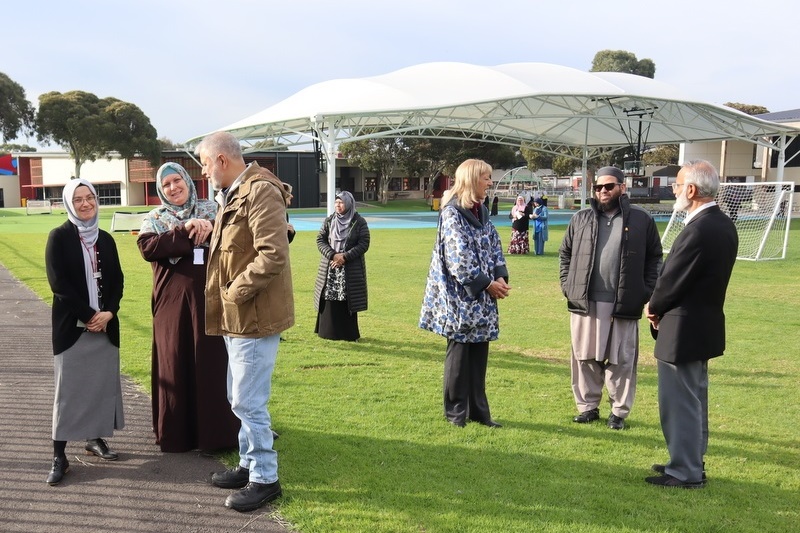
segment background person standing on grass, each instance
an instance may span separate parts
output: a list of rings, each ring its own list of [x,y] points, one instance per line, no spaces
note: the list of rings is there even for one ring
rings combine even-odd
[[[534,207],[530,216],[534,224],[534,239],[535,255],[544,255],[544,243],[549,239],[548,222],[548,215],[547,200],[544,196],[533,199]]]
[[[420,316],[419,327],[443,336],[447,339],[444,375],[444,413],[447,420],[455,426],[464,427],[468,419],[490,427],[502,427],[491,418],[485,387],[489,343],[499,337],[499,318],[497,300],[509,295],[508,272],[499,236],[483,203],[487,190],[492,186],[491,167],[482,160],[470,159],[461,164],[456,171],[453,187],[443,195],[443,204]]]
[[[666,260],[646,310],[656,341],[654,353],[658,364],[658,398],[660,419],[670,458],[668,463],[651,467],[661,475],[645,478],[648,483],[665,487],[699,488],[705,485],[704,457],[708,444],[708,360],[723,355],[725,347],[725,316],[723,310],[727,288],[738,251],[738,237],[735,225],[721,210],[714,200],[719,187],[719,179],[716,169],[707,161],[698,160],[687,163],[679,171],[673,188],[680,191],[674,206],[675,211],[687,211],[684,228],[676,239]]]
[[[241,422],[239,434],[239,463],[236,468],[212,475],[212,484],[222,488],[240,488],[225,499],[225,506],[240,511],[253,511],[283,494],[278,479],[277,453],[274,449],[268,405],[271,391],[271,380],[276,360],[281,332],[294,325],[294,306],[286,216],[286,192],[277,176],[255,163],[245,164],[238,140],[228,132],[217,132],[204,138],[195,151],[201,160],[203,174],[209,178],[217,194],[217,200],[220,205],[210,243],[206,289],[206,334],[223,336],[228,353],[228,396],[233,412]]]
[[[315,331],[322,339],[356,341],[360,336],[357,313],[367,309],[368,303],[366,269],[364,256],[370,246],[370,233],[366,220],[356,212],[354,197],[347,191],[343,191],[336,195],[335,204],[335,212],[325,219],[316,240],[317,246],[321,254],[317,277],[315,282],[314,301],[318,312]]]
[[[46,482],[51,485],[58,484],[70,467],[65,452],[67,441],[87,439],[85,450],[106,460],[116,460],[119,456],[109,449],[103,437],[111,437],[114,430],[124,428],[124,420],[120,376],[120,335],[118,313],[123,293],[124,279],[115,242],[112,236],[98,228],[97,195],[91,183],[83,179],[75,179],[66,184],[62,196],[69,220],[49,233],[45,254],[47,278],[53,294],[52,317],[52,337],[54,357],[55,392],[52,421],[54,460]]]
[[[519,195],[516,199],[515,203],[510,212],[509,217],[512,221],[512,231],[511,240],[507,252],[509,254],[527,254],[529,251],[529,239],[528,235],[531,211],[529,206],[526,203],[523,196]]]
[[[205,289],[208,252],[207,242],[213,228],[212,221],[217,213],[217,204],[209,200],[198,199],[193,181],[183,167],[176,163],[165,163],[156,172],[156,190],[162,205],[150,211],[143,221],[137,242],[142,257],[153,266],[153,287],[151,303],[153,318],[152,366],[151,373],[153,424],[157,444],[163,452],[184,452],[196,449],[211,451],[236,447],[240,422],[232,412],[227,398],[226,381],[228,358],[222,337],[205,335]]]

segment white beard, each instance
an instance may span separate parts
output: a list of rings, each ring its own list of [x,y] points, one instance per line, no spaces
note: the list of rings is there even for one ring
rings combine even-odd
[[[691,201],[686,197],[686,186],[684,186],[681,194],[677,197],[673,206],[673,211],[677,212],[682,211],[687,211],[691,205]]]

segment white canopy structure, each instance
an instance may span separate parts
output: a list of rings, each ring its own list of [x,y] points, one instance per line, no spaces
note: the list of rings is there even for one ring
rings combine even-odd
[[[332,213],[335,190],[335,162],[340,142],[378,137],[421,136],[466,139],[517,146],[530,141],[553,153],[564,147],[583,147],[584,176],[587,162],[600,148],[721,140],[743,140],[779,151],[778,179],[782,179],[786,138],[800,135],[800,129],[755,118],[730,108],[699,101],[679,89],[649,78],[622,73],[588,72],[546,63],[511,63],[492,67],[445,62],[420,64],[375,77],[333,80],[315,84],[256,114],[222,128],[249,144],[268,139],[289,147],[316,143],[326,159],[328,211]],[[188,146],[199,141],[199,137],[187,141]]]

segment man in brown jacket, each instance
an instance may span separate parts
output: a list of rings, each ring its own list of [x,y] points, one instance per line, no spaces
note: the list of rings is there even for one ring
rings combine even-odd
[[[277,454],[273,448],[273,437],[268,409],[272,376],[281,332],[294,324],[294,308],[287,232],[285,191],[276,175],[254,163],[246,165],[237,139],[229,133],[218,132],[205,137],[195,151],[201,160],[203,174],[210,179],[220,205],[210,242],[206,289],[206,334],[223,336],[228,353],[228,396],[233,413],[242,421],[239,435],[240,457],[238,468],[212,475],[212,483],[218,487],[242,489],[226,497],[225,506],[240,511],[254,510],[282,495],[277,473]]]

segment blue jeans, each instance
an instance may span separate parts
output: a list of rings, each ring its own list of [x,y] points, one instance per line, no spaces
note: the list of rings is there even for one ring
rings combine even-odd
[[[273,441],[270,416],[267,407],[271,390],[271,379],[276,359],[280,338],[280,334],[259,338],[245,338],[223,337],[228,354],[227,392],[232,411],[241,420],[241,427],[238,435],[240,459],[239,466],[249,469],[249,481],[261,483],[273,483],[278,480],[277,469],[277,453],[273,448]]]

